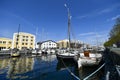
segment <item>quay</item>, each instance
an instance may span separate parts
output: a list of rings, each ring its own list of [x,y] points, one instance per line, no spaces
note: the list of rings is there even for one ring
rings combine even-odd
[[[105,66],[105,73],[108,79],[106,79],[106,80],[110,79],[108,80],[119,80],[120,78],[120,66],[119,68],[120,64],[120,48],[107,48],[104,53],[104,60],[106,65]],[[109,79],[108,77],[109,75]]]

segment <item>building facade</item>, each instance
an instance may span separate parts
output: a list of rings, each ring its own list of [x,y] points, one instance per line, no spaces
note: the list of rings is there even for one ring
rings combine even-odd
[[[6,38],[0,38],[0,50],[4,49],[8,49],[12,48],[12,39]]]
[[[56,42],[51,40],[46,40],[48,41],[38,42],[38,44],[40,49],[48,49],[57,48],[57,43]]]
[[[58,48],[69,48],[69,40],[67,39],[63,40],[61,40],[57,42],[58,44]],[[81,47],[83,43],[81,41],[77,40],[71,40],[70,46],[72,47],[70,48],[80,48]]]
[[[23,32],[19,32],[19,35],[18,33],[14,33],[13,36],[13,38],[12,49],[17,48],[21,50],[21,49],[25,48],[30,49],[30,48],[34,49],[35,47],[35,35],[28,33]]]
[[[58,43],[58,47],[61,48],[68,48],[69,46],[69,40],[65,39],[66,40],[61,40],[56,43]]]

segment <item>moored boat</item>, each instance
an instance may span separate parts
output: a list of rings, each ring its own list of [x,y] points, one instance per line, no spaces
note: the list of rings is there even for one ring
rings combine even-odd
[[[80,53],[78,59],[76,59],[78,64],[78,68],[81,68],[83,66],[92,66],[99,65],[99,64],[102,59],[102,54],[100,53],[94,53],[87,51],[89,52]]]

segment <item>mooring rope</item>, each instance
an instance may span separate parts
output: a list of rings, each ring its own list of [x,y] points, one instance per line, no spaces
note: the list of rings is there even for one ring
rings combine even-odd
[[[88,76],[83,79],[83,80],[87,80],[88,79],[101,69],[105,66],[105,63],[102,65],[95,71]]]
[[[75,74],[71,72],[69,68],[67,67],[62,58],[61,59],[63,64],[70,74],[78,80],[80,80],[80,78],[75,75]]]
[[[109,80],[110,72],[108,71],[106,75],[106,80]]]
[[[120,66],[116,65],[116,69],[118,73],[119,77],[120,75]]]

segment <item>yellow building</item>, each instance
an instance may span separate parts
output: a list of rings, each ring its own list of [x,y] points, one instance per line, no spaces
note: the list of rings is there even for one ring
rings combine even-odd
[[[12,40],[8,38],[0,38],[0,50],[5,49],[10,49],[12,46]]]
[[[12,49],[15,48],[17,48],[21,50],[21,49],[26,48],[28,49],[33,48],[34,50],[35,46],[35,35],[28,33],[23,32],[19,32],[19,36],[18,33],[14,33],[13,38]]]
[[[65,39],[66,40],[61,40],[56,43],[58,43],[58,47],[61,48],[68,48],[69,46],[68,42],[69,44],[69,40]]]

